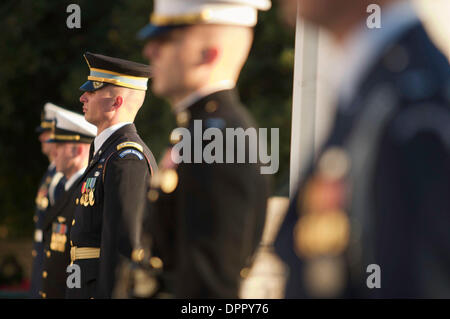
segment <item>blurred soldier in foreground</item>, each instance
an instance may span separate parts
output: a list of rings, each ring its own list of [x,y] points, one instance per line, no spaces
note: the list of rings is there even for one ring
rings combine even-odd
[[[212,129],[224,135],[226,128],[249,128],[255,126],[251,117],[241,104],[235,86],[242,67],[247,59],[253,38],[252,27],[257,23],[257,9],[268,10],[271,4],[269,0],[237,0],[223,1],[161,0],[155,2],[155,9],[150,22],[140,33],[140,37],[148,40],[143,51],[145,55],[151,62],[154,73],[152,88],[154,93],[169,100],[179,126],[170,136],[171,144],[162,159],[159,172],[152,181],[148,196],[150,203],[150,220],[148,224],[152,243],[150,251],[150,265],[157,280],[153,290],[147,293],[154,297],[198,298],[237,298],[240,281],[240,270],[250,265],[263,231],[268,193],[268,178],[260,173],[260,163],[233,163],[217,162],[207,163],[194,157],[194,134],[203,135],[206,129]],[[177,143],[181,141],[181,132],[188,133],[182,136],[183,142],[188,144],[188,160],[177,164]],[[216,152],[225,154],[239,147],[224,144]],[[250,148],[246,145],[239,149],[248,157]],[[195,128],[194,120],[202,125],[199,131]],[[201,150],[211,144],[204,142]]]
[[[288,298],[319,297],[395,298],[450,297],[450,143],[448,131],[450,120],[450,68],[448,62],[431,42],[409,1],[386,0],[382,1],[341,0],[298,0],[299,10],[302,17],[327,29],[334,36],[342,51],[342,73],[336,74],[341,84],[336,118],[330,136],[301,182],[281,229],[276,244],[277,251],[291,269],[285,294]],[[369,29],[366,25],[366,8],[371,2],[381,5],[381,29]]]
[[[51,103],[46,103],[43,110],[41,124],[37,127],[36,131],[40,133],[39,137],[42,153],[48,157],[50,164],[46,172],[41,180],[36,199],[36,211],[34,216],[35,228],[32,256],[33,258],[31,280],[30,297],[35,299],[40,297],[39,293],[42,289],[42,270],[44,257],[43,252],[43,224],[46,213],[54,203],[56,199],[64,188],[64,181],[63,174],[56,172],[54,161],[55,153],[55,146],[46,142],[50,136],[52,128],[54,124],[54,117],[55,111],[60,108]]]
[[[150,75],[150,66],[97,54],[85,53],[85,58],[90,69],[88,80],[80,89],[85,92],[80,98],[87,121],[95,125],[98,129],[97,136],[91,146],[89,164],[75,192],[75,211],[70,234],[71,254],[72,262],[81,267],[81,288],[68,288],[66,297],[71,298],[110,298],[116,282],[115,272],[122,259],[130,259],[133,250],[141,249],[139,240],[141,232],[143,206],[145,202],[146,190],[156,163],[151,152],[139,136],[133,123],[137,113],[144,102],[148,79]]]
[[[51,138],[46,142],[51,143],[55,143],[56,153],[55,162],[56,170],[63,173],[66,179],[64,188],[64,192],[61,197],[47,213],[45,217],[43,226],[44,236],[44,259],[42,276],[43,280],[43,288],[40,294],[42,298],[65,298],[66,282],[67,274],[66,269],[70,262],[70,252],[69,237],[71,225],[76,221],[72,221],[75,208],[75,201],[74,194],[77,188],[81,177],[87,167],[89,155],[89,147],[95,136],[97,131],[96,127],[86,121],[82,115],[65,110],[56,112],[56,121]]]

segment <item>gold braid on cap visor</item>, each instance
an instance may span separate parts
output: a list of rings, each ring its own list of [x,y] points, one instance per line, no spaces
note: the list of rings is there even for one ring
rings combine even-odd
[[[133,89],[142,90],[147,90],[147,86],[148,78],[144,77],[138,77],[126,75],[112,71],[94,68],[90,68],[90,75],[88,76],[88,80],[108,83],[129,88]]]

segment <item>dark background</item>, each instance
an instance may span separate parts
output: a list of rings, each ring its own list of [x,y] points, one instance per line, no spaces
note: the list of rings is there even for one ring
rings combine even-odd
[[[136,32],[147,23],[152,9],[152,1],[146,0],[111,1],[107,0],[88,1],[10,0],[0,4],[0,239],[31,237],[33,230],[34,201],[39,181],[48,164],[46,157],[42,155],[35,128],[39,125],[42,108],[47,101],[81,113],[80,92],[78,88],[86,79],[89,71],[82,55],[87,51],[118,57],[148,64],[141,54],[143,43],[135,39]],[[271,11],[260,13],[258,25],[255,29],[255,40],[250,57],[241,75],[238,87],[242,99],[261,127],[280,128],[280,170],[274,177],[273,192],[287,195],[290,138],[293,55],[294,34],[281,25],[275,0]],[[174,119],[166,102],[153,96],[149,89],[145,103],[136,120],[138,131],[158,158],[168,141],[169,132],[175,127]],[[70,13],[65,12],[70,3],[77,3],[81,8],[81,29],[67,29],[66,20]]]

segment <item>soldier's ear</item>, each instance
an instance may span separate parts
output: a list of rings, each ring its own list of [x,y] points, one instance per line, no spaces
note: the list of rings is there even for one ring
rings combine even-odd
[[[119,109],[123,104],[124,99],[123,98],[121,95],[119,95],[115,97],[114,100],[113,106],[115,109]]]
[[[74,153],[72,153],[74,157],[78,156],[82,154],[84,153],[82,152],[86,152],[85,150],[86,148],[85,144],[81,144],[77,143],[73,145],[72,152]],[[87,148],[87,152],[88,154],[89,152],[89,148]]]
[[[79,155],[81,151],[80,146],[80,144],[74,143],[73,144],[71,150],[72,156],[75,157]]]
[[[220,51],[218,47],[209,47],[202,50],[202,63],[205,64],[211,64],[215,62],[218,59]]]

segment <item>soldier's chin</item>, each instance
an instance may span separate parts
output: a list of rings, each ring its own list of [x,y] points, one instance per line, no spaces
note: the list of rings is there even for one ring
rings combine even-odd
[[[87,111],[84,115],[85,120],[91,124],[95,125],[92,121],[92,120],[89,113]]]
[[[323,26],[329,22],[332,18],[332,15],[336,12],[333,10],[334,4],[331,2],[336,0],[301,0],[303,1],[298,1],[298,5],[297,12],[300,18],[304,19],[311,23]]]
[[[47,147],[49,146],[44,144],[46,143],[42,143],[41,146],[41,150],[44,155],[48,157],[51,153],[51,148],[49,147]]]

